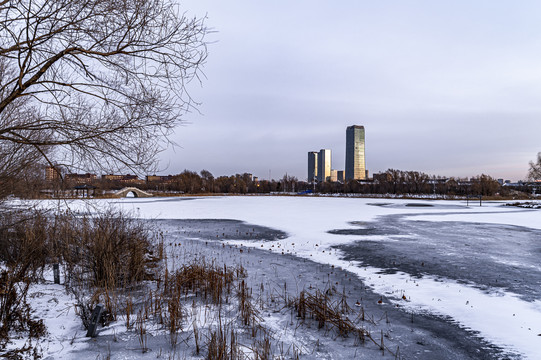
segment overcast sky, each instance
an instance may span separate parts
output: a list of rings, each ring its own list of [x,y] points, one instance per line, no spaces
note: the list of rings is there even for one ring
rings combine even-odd
[[[286,172],[303,180],[307,178],[307,152],[327,148],[332,150],[332,169],[344,170],[346,126],[364,124],[366,131],[366,163],[371,174],[389,169],[416,170],[436,175],[469,176],[485,173],[497,178],[516,180],[525,178],[529,163],[541,149],[541,2],[537,1],[344,1],[220,1],[190,0],[181,3],[190,16],[208,16],[207,25],[216,31],[208,36],[209,54],[202,86],[190,84],[191,94],[201,103],[200,112],[188,114],[185,119],[189,124],[179,128],[173,138],[182,147],[162,154],[163,174],[174,174],[186,169],[197,171],[207,169],[216,176],[247,172],[263,178],[281,178]]]

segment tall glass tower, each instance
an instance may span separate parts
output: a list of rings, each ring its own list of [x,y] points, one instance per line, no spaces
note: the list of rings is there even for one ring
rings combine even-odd
[[[331,150],[329,149],[321,149],[318,155],[318,168],[317,177],[318,181],[323,182],[327,181],[327,180],[331,175]]]
[[[346,131],[346,149],[345,172],[345,180],[361,180],[366,179],[365,147],[365,131],[364,126],[353,125],[348,127]]]
[[[311,151],[313,152],[308,152],[308,179],[307,177],[308,182],[312,182],[315,181],[318,175],[318,152],[315,152]]]

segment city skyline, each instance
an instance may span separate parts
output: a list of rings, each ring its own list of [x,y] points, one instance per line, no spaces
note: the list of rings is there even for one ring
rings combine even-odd
[[[332,162],[331,149],[322,149],[318,152],[314,151],[308,151],[308,164],[307,168],[308,170],[306,180],[309,182],[317,181],[321,182],[329,180],[332,181],[362,180],[368,179],[368,171],[366,167],[365,150],[365,131],[364,126],[356,125],[346,127],[346,139],[345,143],[346,151],[345,150],[346,158],[344,170],[338,170]]]
[[[163,173],[176,173],[186,169],[206,169],[215,174],[252,172],[261,178],[277,178],[287,173],[301,179],[306,177],[306,149],[313,149],[313,144],[334,150],[333,163],[344,164],[343,129],[350,124],[363,124],[370,132],[369,173],[381,172],[389,168],[420,171],[434,175],[466,177],[484,173],[496,178],[518,180],[526,178],[529,163],[540,150],[541,116],[541,24],[535,15],[541,11],[541,4],[531,1],[521,2],[520,7],[503,1],[437,3],[425,1],[411,3],[354,1],[335,3],[298,1],[294,2],[253,3],[246,1],[218,2],[190,0],[182,4],[188,15],[208,15],[207,25],[215,30],[208,38],[209,55],[201,88],[196,81],[189,85],[193,98],[203,105],[186,116],[187,125],[178,129],[172,140],[181,146],[174,151],[168,150],[161,155]],[[281,18],[279,28],[272,19]]]

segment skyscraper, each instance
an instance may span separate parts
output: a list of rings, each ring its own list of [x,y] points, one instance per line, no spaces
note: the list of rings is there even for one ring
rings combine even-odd
[[[315,181],[318,175],[318,152],[317,152],[311,151],[313,152],[308,152],[308,179],[307,177],[308,182],[312,182]]]
[[[345,181],[354,179],[357,180],[361,180],[366,179],[365,147],[365,131],[364,126],[353,125],[348,127],[346,131],[346,150],[345,173]]]
[[[323,182],[325,182],[331,175],[331,150],[329,149],[321,149],[318,155],[318,170],[317,177],[318,181]]]

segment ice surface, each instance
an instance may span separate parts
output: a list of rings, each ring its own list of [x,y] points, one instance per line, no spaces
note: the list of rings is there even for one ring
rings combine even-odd
[[[446,260],[470,256],[470,250],[465,246],[456,246],[447,235],[452,229],[437,226],[442,222],[478,224],[495,224],[480,235],[472,233],[471,238],[479,247],[479,240],[509,226],[530,230],[541,229],[541,211],[504,207],[499,203],[483,202],[482,208],[472,202],[468,208],[465,201],[424,201],[350,198],[243,196],[197,198],[187,202],[186,198],[101,200],[94,203],[101,208],[104,202],[131,211],[137,216],[148,219],[231,219],[278,230],[287,234],[287,238],[278,238],[274,241],[228,237],[227,242],[291,255],[341,267],[361,278],[375,291],[415,312],[435,314],[451,318],[461,326],[475,332],[492,343],[535,360],[541,352],[541,301],[535,299],[537,288],[528,295],[520,289],[530,286],[535,289],[540,279],[539,262],[541,238],[535,232],[529,244],[533,251],[524,252],[502,243],[505,253],[496,251],[499,247],[497,241],[487,247],[487,257],[481,253],[471,258],[474,263],[478,258],[491,264],[498,263],[497,271],[505,272],[507,267],[521,267],[519,272],[531,275],[522,287],[496,286],[478,276],[468,276],[467,271],[484,271],[482,267],[463,267],[452,274],[432,273],[428,267],[424,273],[414,272],[411,267],[397,268],[392,271],[385,267],[371,266],[368,260],[359,261],[340,246],[377,241],[385,246],[389,243],[416,239],[419,234],[414,225],[410,233],[395,233],[359,232],[394,216],[424,228],[434,240],[430,243],[411,243],[419,257],[425,253],[428,263],[432,257]],[[75,201],[69,206],[87,211],[87,203]],[[446,249],[446,254],[438,254],[439,249]],[[404,294],[408,302],[399,302]],[[51,207],[53,201],[41,204]],[[412,255],[405,259],[416,258]]]

